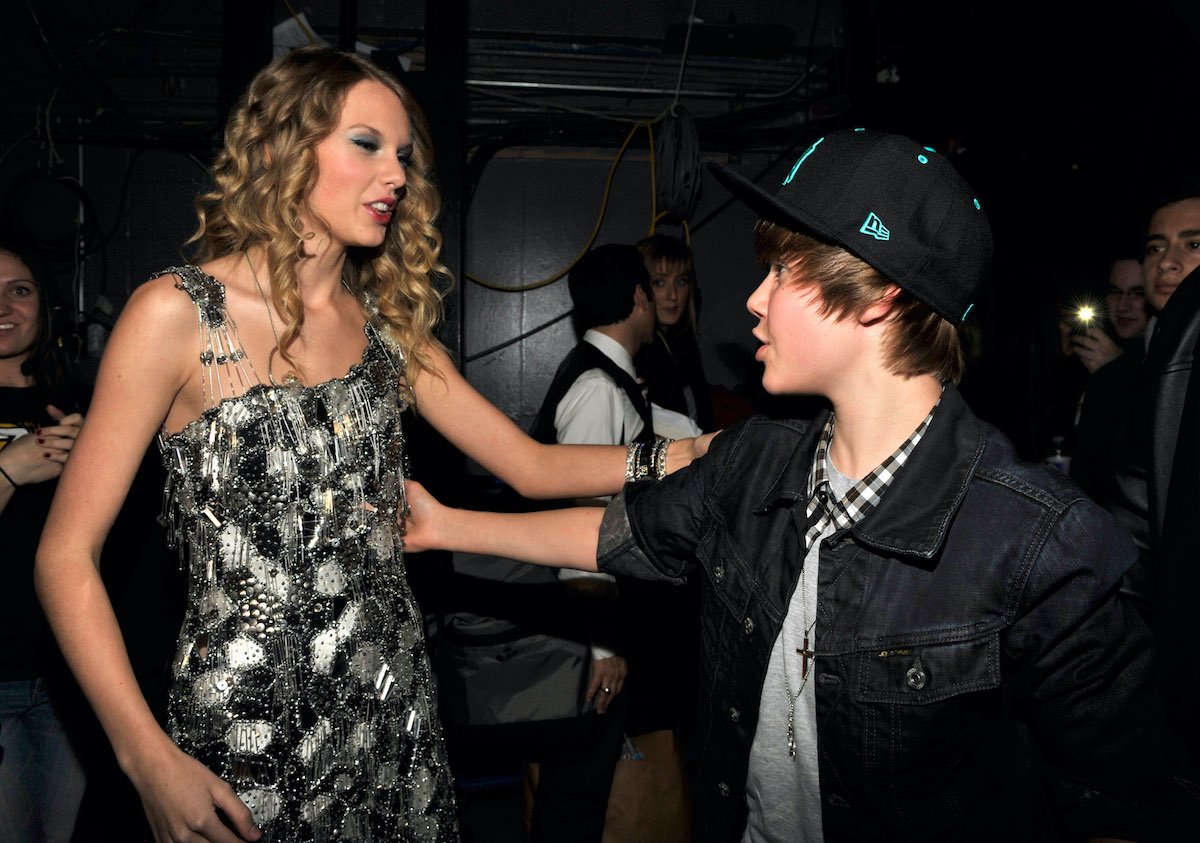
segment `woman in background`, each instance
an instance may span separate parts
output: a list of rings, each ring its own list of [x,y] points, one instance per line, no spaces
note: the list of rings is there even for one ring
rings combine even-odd
[[[32,271],[37,261],[19,245],[0,242],[0,548],[0,731],[0,838],[15,841],[70,841],[85,786],[85,773],[70,735],[73,719],[67,707],[78,690],[73,687],[35,594],[33,577],[35,553],[56,486],[81,424],[82,394],[70,374],[52,331],[50,301],[44,273]]]
[[[690,248],[678,239],[664,234],[654,234],[637,242],[650,274],[657,310],[657,332],[653,342],[641,348],[634,361],[648,388],[648,398],[652,403],[688,416],[704,431],[715,430],[711,389],[703,368],[697,337],[698,291],[696,287],[693,257]]]

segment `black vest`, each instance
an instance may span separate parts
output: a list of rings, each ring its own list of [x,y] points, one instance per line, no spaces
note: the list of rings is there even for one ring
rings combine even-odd
[[[591,343],[581,341],[563,360],[556,372],[539,411],[530,429],[530,436],[544,444],[554,444],[558,442],[557,432],[554,421],[558,405],[577,379],[585,372],[591,369],[599,369],[611,377],[627,396],[643,420],[643,428],[636,437],[629,437],[623,430],[622,441],[614,444],[627,444],[632,441],[651,442],[654,437],[652,417],[649,405],[635,379]]]

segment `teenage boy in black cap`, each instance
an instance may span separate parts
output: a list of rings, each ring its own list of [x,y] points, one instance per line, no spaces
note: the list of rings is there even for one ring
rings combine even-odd
[[[1116,592],[1135,550],[1120,527],[1064,477],[1043,467],[1018,463],[1010,442],[967,409],[954,384],[964,367],[956,327],[969,312],[990,266],[991,233],[980,203],[946,158],[903,137],[855,129],[820,138],[798,159],[774,196],[719,165],[716,176],[760,215],[755,245],[769,273],[748,301],[768,392],[826,396],[833,408],[811,420],[752,419],[717,436],[707,456],[660,482],[633,482],[600,516],[583,510],[508,516],[444,509],[416,490],[409,548],[447,546],[659,580],[703,577],[701,703],[695,828],[699,839],[726,841],[1059,839],[1059,834],[1148,838],[1162,813],[1153,805],[1166,753],[1156,737],[1160,714],[1150,683],[1151,636]],[[631,450],[630,474],[645,473],[641,452]]]

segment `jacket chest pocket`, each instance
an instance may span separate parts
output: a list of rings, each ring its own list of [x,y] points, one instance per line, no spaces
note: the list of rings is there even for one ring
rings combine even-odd
[[[737,543],[724,529],[714,528],[696,548],[696,557],[708,577],[707,587],[701,589],[700,630],[702,653],[701,680],[706,683],[718,676],[738,687],[757,687],[765,670],[774,636],[769,631],[777,627],[777,622],[760,594],[762,584],[757,581],[758,572]]]
[[[999,716],[1003,706],[1000,693],[999,638],[995,634],[975,640],[903,646],[859,653],[855,707],[858,715],[851,718],[861,737],[862,757],[867,769],[890,777],[904,773],[904,780],[920,788],[929,776],[952,770],[957,760],[970,752],[982,728]]]
[[[740,553],[736,544],[724,529],[711,529],[696,548],[696,558],[707,573],[710,588],[706,589],[705,602],[711,601],[717,605],[706,607],[738,620],[746,615],[751,602],[752,580],[753,574],[748,563]]]

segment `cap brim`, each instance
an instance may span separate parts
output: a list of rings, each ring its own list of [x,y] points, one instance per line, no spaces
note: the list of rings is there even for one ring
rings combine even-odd
[[[776,222],[784,223],[790,228],[812,229],[811,224],[799,217],[787,206],[778,201],[774,196],[755,183],[722,164],[709,161],[708,166],[715,177],[740,200],[761,217]]]

